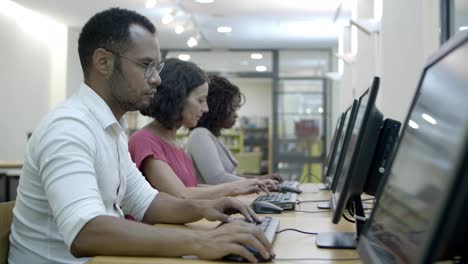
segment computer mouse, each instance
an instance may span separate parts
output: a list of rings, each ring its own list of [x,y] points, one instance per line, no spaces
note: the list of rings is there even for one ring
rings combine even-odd
[[[245,246],[247,250],[248,250],[256,257],[258,262],[268,262],[272,260],[273,258],[271,257],[268,259],[263,258],[258,251],[248,246]],[[222,259],[226,261],[237,262],[248,262],[247,260],[240,256],[238,255],[231,254],[224,256]]]
[[[289,186],[285,185],[278,185],[278,192],[283,192],[283,193],[287,192],[302,193],[302,190],[296,187]]]
[[[283,208],[271,203],[263,201],[256,201],[252,203],[251,206],[255,213],[262,214],[274,214],[281,213],[283,210]]]

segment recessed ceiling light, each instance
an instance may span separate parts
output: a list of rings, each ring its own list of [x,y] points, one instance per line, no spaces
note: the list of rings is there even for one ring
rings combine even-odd
[[[174,31],[175,29],[175,33],[178,34],[182,34],[185,30],[185,29],[183,25],[176,25]]]
[[[265,66],[259,65],[261,66],[256,66],[256,71],[261,72],[265,72],[267,69],[267,67]]]
[[[230,33],[232,30],[232,28],[227,26],[221,26],[217,28],[217,32],[222,33]]]
[[[408,123],[410,127],[412,127],[414,129],[418,129],[419,127],[419,125],[415,122],[413,120],[409,120],[409,123]]]
[[[318,111],[319,113],[323,113],[324,111],[325,110],[321,107],[318,107]]]
[[[195,0],[195,2],[204,4],[208,3],[212,3],[215,1],[213,0]]]
[[[459,31],[461,31],[468,30],[468,26],[461,26],[460,28],[459,26]]]
[[[156,6],[157,2],[156,0],[147,0],[145,5],[146,7],[146,8],[150,9]]]
[[[186,61],[190,60],[191,56],[188,54],[179,54],[178,58],[181,60]]]
[[[187,42],[188,47],[192,48],[193,47],[198,45],[198,40],[194,37],[190,37]]]
[[[250,59],[262,59],[263,57],[263,55],[259,53],[252,53],[250,57],[252,58]]]
[[[174,16],[171,14],[166,14],[162,17],[161,22],[166,25],[169,24],[174,21]]]

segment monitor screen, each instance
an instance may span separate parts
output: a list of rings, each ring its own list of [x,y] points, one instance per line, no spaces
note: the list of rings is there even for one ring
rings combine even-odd
[[[357,100],[354,100],[352,106],[345,111],[343,116],[344,120],[343,125],[343,130],[340,138],[339,138],[334,160],[329,170],[329,174],[327,178],[327,183],[332,191],[335,189],[339,173],[341,171],[341,167],[344,159],[342,154],[347,151],[342,151],[347,148],[347,139],[349,139],[351,132],[352,126],[357,109]]]
[[[453,192],[459,171],[466,154],[468,131],[468,68],[466,64],[468,57],[468,33],[464,43],[427,66],[420,82],[418,91],[406,120],[405,128],[377,204],[360,240],[358,250],[365,263],[381,262],[386,263],[429,263],[435,259],[427,259],[429,244],[434,242],[436,226],[446,220],[445,208],[450,208],[450,196]]]
[[[342,133],[343,124],[345,120],[346,113],[342,113],[344,114],[341,114],[337,121],[335,131],[332,137],[332,141],[331,141],[329,154],[328,154],[326,163],[325,168],[325,176],[329,176],[330,171],[331,167],[333,161],[336,156],[336,152],[338,143]]]
[[[360,97],[358,109],[348,147],[346,151],[344,161],[336,187],[332,195],[333,217],[333,223],[338,223],[340,218],[346,207],[349,199],[355,196],[360,196],[362,192],[375,150],[383,120],[383,116],[375,106],[375,102],[377,97],[379,86],[379,78],[375,77],[371,87]]]

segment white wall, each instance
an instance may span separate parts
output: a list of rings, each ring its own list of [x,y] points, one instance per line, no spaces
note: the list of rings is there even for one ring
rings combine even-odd
[[[259,78],[229,78],[230,81],[239,87],[239,88],[246,98],[246,102],[240,109],[238,113],[239,116],[259,116],[268,117],[271,123],[272,119],[272,84],[271,79]]]
[[[78,38],[82,28],[72,27],[68,29],[68,44],[67,59],[68,57],[67,64],[67,85],[66,96],[69,97],[78,91],[80,85],[83,81],[83,75],[78,52]]]
[[[2,117],[0,124],[0,160],[22,160],[28,132],[32,131],[42,116],[53,106],[64,99],[66,59],[66,41],[65,37],[66,28],[60,25],[48,30],[52,33],[56,33],[52,39],[44,32],[51,21],[45,21],[17,5],[6,1],[0,4],[0,57],[2,61],[0,72],[0,110]]]
[[[403,0],[394,0],[390,1],[384,1],[383,6],[382,31],[382,61],[381,106],[382,110],[388,117],[403,121],[405,118],[414,95],[415,91],[424,63],[427,59],[439,46],[439,1],[435,0],[415,0],[411,1]]]
[[[345,64],[344,72],[341,84],[341,112],[349,105],[353,98],[359,97],[362,92],[369,87],[372,77],[376,75],[381,77],[381,84],[377,105],[385,116],[399,120],[404,120],[413,97],[420,74],[425,61],[439,46],[439,0],[394,0],[390,1],[383,1],[383,8],[380,34],[367,35],[360,30],[357,39],[358,47],[354,62],[350,64]],[[357,15],[356,19],[373,18],[373,6],[374,0],[357,0]]]

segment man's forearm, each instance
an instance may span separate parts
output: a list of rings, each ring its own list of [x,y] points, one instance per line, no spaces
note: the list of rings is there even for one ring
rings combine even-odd
[[[159,223],[163,223],[180,224],[188,223],[200,220],[203,216],[200,209],[202,205],[200,204],[205,202],[201,200],[195,200],[183,199],[175,197],[165,193],[159,192],[148,208],[144,216],[143,222],[151,224]]]
[[[187,255],[195,255],[199,252],[193,246],[198,244],[198,239],[200,239],[200,232],[181,228],[167,227],[157,227],[109,216],[98,216],[86,224],[75,239],[70,250],[75,257],[87,257],[101,255],[151,256],[172,257]]]

